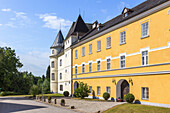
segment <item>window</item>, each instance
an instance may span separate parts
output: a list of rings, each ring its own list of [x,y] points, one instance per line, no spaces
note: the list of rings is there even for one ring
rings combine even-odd
[[[92,94],[92,86],[89,86],[90,94]]]
[[[108,37],[107,40],[107,45],[106,43],[107,47],[105,48],[110,48],[111,46],[111,37]]]
[[[147,65],[148,63],[148,51],[142,51],[142,65]]]
[[[60,59],[60,66],[62,66],[62,59]]]
[[[82,73],[86,72],[85,71],[85,64],[83,64],[82,67]]]
[[[52,50],[52,54],[54,54],[54,50]]]
[[[120,44],[125,44],[126,42],[126,38],[125,40],[126,36],[126,32],[124,31],[120,33]]]
[[[110,94],[110,87],[106,87],[106,92]]]
[[[85,47],[82,47],[82,56],[85,56]]]
[[[65,69],[65,73],[67,73],[67,69]]]
[[[149,23],[147,22],[142,24],[141,36],[143,37],[147,37],[149,33],[148,34],[149,29],[148,31]]]
[[[147,87],[142,87],[142,99],[148,100],[149,98],[149,88]]]
[[[92,63],[90,61],[89,66],[89,72],[92,72]]]
[[[77,66],[75,66],[75,74],[77,74]]]
[[[111,58],[107,59],[107,70],[111,69],[110,68],[110,59]]]
[[[100,95],[100,86],[98,86],[97,89],[97,95]]]
[[[125,66],[125,56],[121,56],[120,59],[121,68],[124,68]]]
[[[55,73],[52,73],[52,80],[55,80]]]
[[[75,59],[77,59],[78,52],[77,54],[77,52],[79,51],[75,50]]]
[[[124,17],[127,17],[128,15],[128,13],[126,13],[125,12]]]
[[[54,61],[52,61],[51,64],[52,68],[54,68]]]
[[[101,51],[101,41],[97,41],[97,51]]]
[[[63,91],[63,85],[60,85],[60,91]]]
[[[100,71],[100,61],[97,61],[97,71]]]
[[[60,73],[60,81],[62,78],[62,73]]]
[[[92,44],[90,44],[89,47],[89,54],[92,54]]]

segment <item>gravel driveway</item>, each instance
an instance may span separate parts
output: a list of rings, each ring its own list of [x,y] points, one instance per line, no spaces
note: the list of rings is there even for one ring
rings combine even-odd
[[[79,113],[75,111],[73,111],[73,110],[60,107],[56,107],[46,104],[42,103],[27,99],[23,97],[0,97],[0,113]]]

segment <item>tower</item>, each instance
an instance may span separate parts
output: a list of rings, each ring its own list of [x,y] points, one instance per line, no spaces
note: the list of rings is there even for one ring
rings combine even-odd
[[[61,29],[58,33],[56,38],[53,44],[50,48],[51,49],[50,62],[50,91],[56,93],[58,93],[58,59],[57,55],[61,53],[63,51],[64,47],[63,40],[64,42],[64,39],[61,31]]]

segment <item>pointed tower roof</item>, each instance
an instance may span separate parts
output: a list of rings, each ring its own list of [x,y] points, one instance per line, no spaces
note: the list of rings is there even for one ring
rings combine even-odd
[[[51,47],[51,48],[61,46],[63,46],[63,43],[64,39],[61,31],[61,29],[58,33],[56,38],[52,46]]]
[[[75,23],[74,21],[66,37],[66,40],[69,36],[70,38],[70,35],[77,35],[77,33],[79,33],[83,34],[89,31],[89,30],[86,24],[83,20],[81,16],[82,15],[79,15]]]

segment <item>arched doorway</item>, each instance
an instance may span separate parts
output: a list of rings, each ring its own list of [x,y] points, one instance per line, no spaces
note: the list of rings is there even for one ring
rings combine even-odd
[[[129,83],[124,79],[120,79],[122,80],[119,80],[116,86],[116,98],[119,99],[117,98],[122,98],[124,101],[124,95],[128,94],[129,92]]]
[[[76,89],[79,87],[79,84],[76,80],[74,83],[74,92],[75,90]]]

